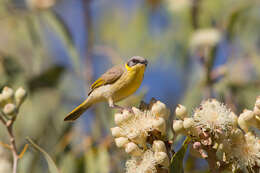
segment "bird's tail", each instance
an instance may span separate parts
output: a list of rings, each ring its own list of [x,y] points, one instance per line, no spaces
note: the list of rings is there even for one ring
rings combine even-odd
[[[87,99],[73,110],[65,117],[64,121],[73,121],[80,117],[92,104],[90,103],[88,99]]]

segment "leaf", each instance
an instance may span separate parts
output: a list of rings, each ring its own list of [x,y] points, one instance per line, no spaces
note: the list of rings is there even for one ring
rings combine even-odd
[[[65,22],[58,14],[53,11],[45,11],[47,12],[41,13],[43,14],[42,16],[44,19],[52,28],[58,34],[60,38],[63,42],[68,51],[68,53],[72,60],[74,64],[74,68],[78,73],[79,67],[80,62],[79,64],[80,58],[79,60],[79,55],[75,47],[74,40],[73,42],[73,37],[71,33],[69,28]]]
[[[254,4],[248,3],[243,3],[241,4],[240,4],[231,10],[231,12],[228,18],[227,17],[227,22],[226,27],[228,34],[228,38],[229,40],[232,39],[235,33],[234,32],[235,25],[241,16],[246,12],[248,12],[253,5]]]
[[[29,143],[37,150],[41,152],[45,158],[48,164],[48,166],[50,173],[60,173],[60,172],[57,167],[55,163],[52,159],[48,153],[39,146],[28,137],[26,138]]]
[[[52,66],[41,73],[28,80],[28,85],[31,93],[36,91],[37,90],[43,88],[53,88],[57,86],[63,73],[64,73],[65,69],[63,66],[55,65],[53,66]]]
[[[171,160],[170,169],[170,173],[184,173],[183,165],[183,161],[186,151],[188,147],[189,141],[190,143],[190,138],[187,137],[184,141],[180,150],[174,154]]]

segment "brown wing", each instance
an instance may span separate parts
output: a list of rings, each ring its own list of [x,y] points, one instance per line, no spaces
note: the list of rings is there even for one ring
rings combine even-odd
[[[116,66],[114,67],[113,67],[106,72],[91,85],[90,89],[91,89],[89,93],[87,94],[90,95],[92,91],[93,93],[93,90],[99,87],[107,84],[111,84],[118,80],[119,79],[123,73],[124,72],[124,68],[121,66]]]

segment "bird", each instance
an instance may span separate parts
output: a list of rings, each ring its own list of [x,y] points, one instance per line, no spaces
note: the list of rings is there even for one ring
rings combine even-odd
[[[108,70],[102,75],[91,85],[90,90],[86,99],[86,100],[70,112],[64,119],[64,121],[73,121],[80,117],[85,111],[93,105],[99,102],[103,102],[108,101],[109,107],[123,110],[125,108],[115,104],[116,102],[120,101],[133,94],[140,86],[142,82],[144,77],[144,73],[149,62],[144,58],[140,56],[133,56],[124,64],[115,66]]]

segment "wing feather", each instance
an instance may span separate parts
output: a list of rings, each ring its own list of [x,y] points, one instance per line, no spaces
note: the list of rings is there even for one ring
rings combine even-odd
[[[107,84],[111,84],[117,81],[122,75],[124,71],[124,68],[121,66],[116,66],[114,67],[113,67],[106,72],[91,85],[90,89],[91,89],[89,93],[87,94],[90,95],[93,91],[93,90],[99,87]]]

